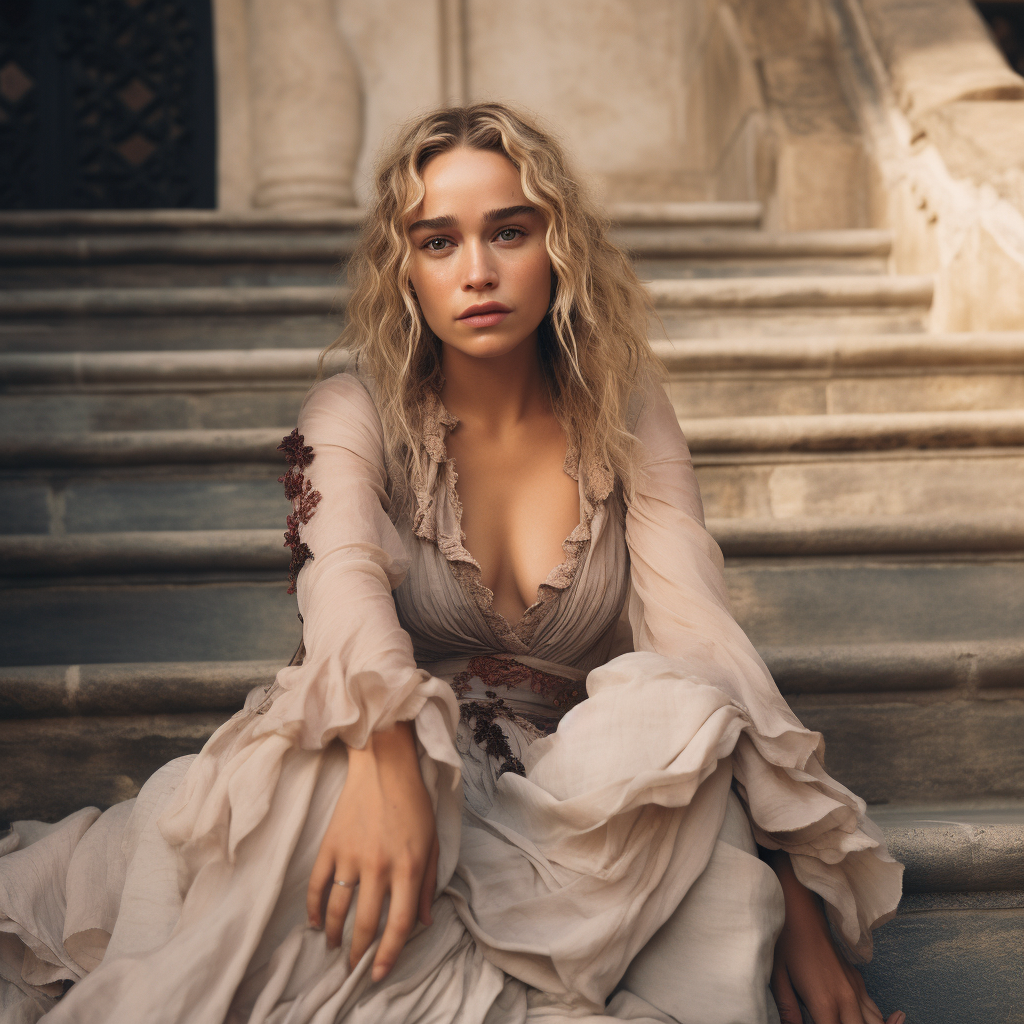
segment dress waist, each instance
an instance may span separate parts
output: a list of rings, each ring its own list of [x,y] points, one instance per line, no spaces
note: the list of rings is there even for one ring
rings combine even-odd
[[[553,732],[563,714],[587,698],[586,672],[533,657],[496,654],[423,663],[419,666],[437,677],[448,681],[460,702],[502,701],[504,706],[517,716],[525,719],[545,734]]]

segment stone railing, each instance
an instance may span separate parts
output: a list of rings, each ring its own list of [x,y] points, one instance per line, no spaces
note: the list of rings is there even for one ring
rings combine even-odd
[[[1012,71],[993,44],[976,10],[965,0],[821,0],[837,40],[835,47],[844,85],[857,111],[866,143],[878,173],[877,200],[880,221],[894,230],[894,269],[907,273],[933,273],[937,282],[931,328],[956,331],[1021,330],[1024,323],[1024,80]]]

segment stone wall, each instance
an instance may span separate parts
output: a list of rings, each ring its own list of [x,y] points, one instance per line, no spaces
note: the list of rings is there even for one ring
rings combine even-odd
[[[940,330],[1018,329],[1024,312],[1024,81],[1007,66],[969,0],[559,0],[303,0],[215,0],[218,75],[220,207],[224,209],[318,209],[358,204],[367,194],[374,155],[396,123],[440,104],[499,98],[528,108],[564,138],[580,169],[605,200],[761,200],[767,227],[785,230],[889,227],[895,231],[895,269],[939,275],[933,326]]]

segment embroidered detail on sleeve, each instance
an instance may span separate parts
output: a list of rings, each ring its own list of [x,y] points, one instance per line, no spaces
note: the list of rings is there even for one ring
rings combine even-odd
[[[321,493],[313,489],[311,482],[305,479],[303,471],[314,459],[313,447],[305,444],[303,435],[296,428],[278,445],[278,450],[284,452],[289,467],[278,481],[284,485],[285,497],[293,503],[293,513],[287,516],[284,543],[292,551],[288,574],[289,584],[288,594],[295,594],[298,573],[309,559],[314,557],[308,545],[299,538],[299,527],[308,523],[322,497]]]

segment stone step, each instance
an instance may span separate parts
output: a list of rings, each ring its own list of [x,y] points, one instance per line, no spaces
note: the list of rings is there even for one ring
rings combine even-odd
[[[199,265],[230,264],[240,266],[306,264],[333,267],[353,250],[356,236],[351,230],[317,231],[271,231],[262,228],[244,231],[145,232],[54,234],[10,234],[0,237],[0,266],[19,269],[31,266],[57,267],[118,264]],[[778,232],[686,226],[656,223],[645,225],[615,225],[612,236],[638,259],[675,257],[694,260],[860,260],[879,261],[883,271],[892,247],[891,231],[862,229]]]
[[[952,517],[969,516],[982,509],[991,514],[1016,514],[1024,505],[1024,447],[991,448],[981,447],[975,449],[866,451],[742,455],[734,456],[698,455],[693,458],[707,517],[751,517],[787,520],[792,517],[896,516],[927,514]]]
[[[157,232],[167,234],[212,231],[223,233],[241,233],[253,231],[310,233],[354,230],[361,226],[364,216],[362,209],[353,207],[306,212],[257,210],[243,211],[201,210],[197,209],[0,211],[0,235],[52,235]],[[624,226],[715,227],[758,228],[764,211],[760,203],[747,201],[712,201],[708,202],[616,202],[607,207],[606,213],[614,224]]]
[[[927,555],[937,557],[970,553],[1024,557],[1024,512],[983,513],[968,517],[932,515],[707,519],[707,526],[727,557],[765,558],[844,555]],[[0,536],[0,577],[74,577],[94,575],[119,576],[168,572],[173,573],[269,572],[287,569],[290,555],[283,546],[281,529],[191,530],[174,531],[69,533],[62,535],[29,534]]]
[[[344,288],[293,285],[276,287],[102,288],[49,288],[0,290],[0,351],[83,351],[135,349],[305,347],[325,346],[339,330],[347,292]],[[826,322],[828,331],[907,333],[924,329],[934,289],[931,277],[822,275],[676,280],[652,280],[647,286],[663,326],[672,335],[682,337],[765,334],[820,334]]]
[[[707,517],[719,518],[787,519],[801,517],[942,515],[971,517],[978,512],[1017,515],[1024,506],[1024,448],[917,451],[763,454],[759,456],[696,455],[694,462]],[[0,534],[51,534],[129,531],[280,529],[290,509],[279,482],[280,464],[253,464],[11,470],[0,476]]]
[[[141,316],[37,317],[9,321],[0,316],[0,352],[13,353],[35,352],[39,353],[149,351],[193,351],[235,349],[255,350],[266,349],[324,348],[336,340],[344,322],[335,314],[260,315],[236,314],[201,316]]]
[[[276,660],[255,661],[160,662],[0,667],[0,720],[125,714],[171,714],[238,709],[251,688],[270,685],[283,662]],[[1024,690],[1024,640],[1017,640],[790,646],[761,648],[760,652],[781,691],[788,698],[818,695],[900,693],[908,697],[921,692],[942,693],[947,700],[1000,696],[999,691]]]
[[[344,286],[293,286],[269,287],[215,287],[49,288],[0,290],[0,319],[56,316],[136,316],[266,314],[326,314],[344,309],[350,291]],[[933,294],[933,280],[930,276],[837,275],[820,277],[768,277],[650,281],[645,285],[657,310],[679,314],[691,310],[759,310],[887,308],[917,310],[929,308]]]
[[[290,657],[299,640],[295,598],[287,595],[283,569],[225,570],[129,572],[123,575],[83,575],[76,577],[9,577],[0,599],[5,630],[0,637],[0,665],[31,665],[121,662],[234,660]],[[994,553],[906,555],[732,557],[726,560],[725,575],[735,616],[757,646],[785,646],[815,644],[917,642],[944,640],[1001,640],[1019,638],[1024,617],[1024,561],[1018,555]]]
[[[1001,700],[836,704],[816,713],[811,707],[796,709],[806,726],[826,732],[826,767],[839,780],[883,809],[902,803],[921,805],[976,801],[978,793],[997,794],[986,799],[1019,806],[1024,799],[1020,781],[1024,760],[1015,739],[1024,723],[1024,702],[1019,699]],[[172,757],[195,752],[234,708],[203,710],[204,703],[184,713],[66,715],[51,718],[11,719],[0,722],[0,750],[9,769],[0,798],[0,815],[8,819],[27,817],[53,819],[84,805],[105,805],[131,796],[151,773]],[[1002,885],[1006,863],[996,856],[980,863],[973,881],[949,870],[949,858],[930,861],[907,856],[919,873],[907,891],[973,891]],[[915,828],[889,823],[904,855]],[[140,682],[155,676],[123,677],[122,696],[128,700]],[[1020,837],[1024,822],[1002,828],[1018,830],[1000,838]]]
[[[1024,410],[1016,409],[860,414],[724,417],[679,420],[693,454],[807,453],[1021,446],[1024,442]],[[12,433],[0,440],[0,467],[175,465],[223,463],[282,463],[277,447],[290,426],[234,429],[83,431],[72,433]]]
[[[681,417],[794,414],[821,414],[1024,408],[1024,334],[980,335],[731,339],[655,342],[652,347],[670,371],[669,389]],[[159,428],[218,426],[242,427],[289,421],[316,374],[318,350],[259,349],[197,352],[0,353],[0,429],[18,432],[29,430]],[[335,373],[348,365],[345,353],[332,353],[324,372]]]
[[[674,378],[696,375],[743,374],[755,379],[767,375],[803,375],[815,379],[931,373],[978,372],[1024,373],[1024,332],[910,335],[833,335],[825,337],[771,337],[652,340],[652,348]],[[320,348],[242,349],[201,351],[0,352],[0,387],[6,390],[22,387],[133,385],[153,387],[172,385],[282,383],[286,386],[311,383],[316,375]],[[325,366],[328,373],[341,372],[349,363],[344,350],[332,352]]]
[[[1024,847],[1024,824],[1001,824],[995,811],[996,824],[975,825],[960,821],[961,817],[974,818],[970,804],[966,816],[950,807],[944,823],[911,826],[883,825],[891,850],[908,867],[904,877],[905,893],[897,916],[875,932],[875,954],[872,962],[861,968],[873,998],[884,1009],[903,1008],[910,1020],[940,1024],[982,1020],[1018,1022],[1024,1001],[1024,972],[1020,968],[1021,941],[1024,936],[1024,880],[1020,874],[1021,852]]]
[[[727,374],[695,375],[670,381],[669,391],[678,415],[686,421],[790,416],[887,415],[894,414],[1024,410],[1024,372],[995,371],[813,379],[789,376],[750,378]],[[285,378],[275,383],[201,383],[155,385],[55,385],[44,388],[12,388],[0,393],[0,433],[10,434],[94,431],[257,428],[267,424],[294,423],[308,388],[306,383],[290,386]]]
[[[0,266],[5,267],[0,289],[89,286],[124,287],[151,285],[237,285],[336,284],[342,267],[355,248],[355,231],[205,231],[189,232],[143,232],[64,235],[10,235],[0,238]],[[642,277],[736,276],[744,274],[887,273],[892,241],[890,232],[872,230],[776,232],[653,224],[648,226],[615,226],[611,237],[630,252]]]
[[[1024,334],[999,335],[862,337],[821,339],[783,338],[657,342],[652,346],[670,370],[669,392],[683,418],[792,414],[870,413],[1024,408]],[[0,353],[0,432],[200,428],[237,428],[292,421],[317,369],[318,350],[257,349],[202,352]],[[337,372],[348,363],[344,353],[332,354],[324,372]]]

